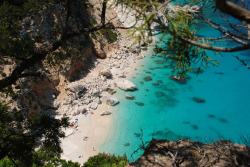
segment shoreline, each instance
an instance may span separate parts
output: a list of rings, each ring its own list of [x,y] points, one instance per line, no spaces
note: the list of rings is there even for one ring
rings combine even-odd
[[[126,30],[120,29],[119,34],[118,41],[111,46],[107,45],[106,51],[107,57],[104,59],[97,59],[94,63],[94,67],[84,76],[80,80],[76,82],[87,87],[86,98],[75,100],[76,93],[66,90],[68,83],[60,83],[59,89],[61,93],[58,98],[62,104],[59,109],[59,113],[63,115],[65,114],[70,117],[70,122],[75,122],[75,119],[78,119],[78,125],[77,129],[72,128],[72,127],[65,130],[67,137],[61,140],[61,144],[63,151],[61,158],[82,164],[87,161],[89,157],[99,154],[100,146],[105,143],[108,137],[112,123],[114,123],[113,114],[105,116],[101,116],[100,114],[105,111],[116,112],[111,108],[113,107],[106,104],[107,99],[112,96],[116,97],[116,94],[112,95],[105,91],[105,88],[110,88],[116,91],[119,89],[115,83],[120,80],[130,80],[132,74],[137,68],[139,62],[145,57],[147,50],[142,48],[138,45],[133,45],[134,41]],[[123,12],[121,8],[118,8],[111,11],[118,16],[117,22],[122,23],[123,26],[129,26],[131,20],[132,16],[127,20],[121,17]],[[109,71],[112,75],[111,79],[105,77],[99,74],[104,70]],[[79,109],[83,106],[85,106],[84,110],[88,110],[88,115],[81,114],[82,110],[79,113]],[[99,97],[95,97],[95,92],[99,92]],[[95,101],[98,107],[92,107]],[[87,137],[86,141],[82,140]],[[88,102],[93,101],[92,104]],[[62,77],[61,81],[64,81]]]
[[[88,116],[81,114],[73,116],[69,116],[70,118],[70,122],[74,122],[78,118],[78,127],[76,131],[74,128],[69,128],[65,130],[67,137],[61,140],[62,144],[63,153],[61,156],[62,159],[71,160],[75,162],[82,164],[87,161],[89,157],[93,156],[99,153],[100,147],[105,142],[107,138],[110,133],[110,128],[114,120],[112,114],[107,116],[100,116],[101,112],[107,111],[114,112],[112,106],[108,106],[102,99],[102,104],[98,105],[98,108],[95,110],[90,109]],[[111,71],[114,77],[110,81],[109,87],[115,90],[119,90],[115,85],[116,81],[124,79],[129,80],[131,75],[137,67],[138,63],[143,59],[145,53],[144,51],[139,53],[126,53],[130,56],[125,57],[124,61],[128,61],[129,66],[123,70],[119,68],[111,68]],[[121,49],[115,49],[111,52],[107,53],[107,58],[105,59],[97,60],[96,67],[90,70],[86,77],[77,82],[84,82],[90,78],[94,76],[99,77],[100,68],[103,68],[103,64],[109,62],[116,62],[116,58],[114,55],[124,51],[125,50]],[[132,44],[126,37],[121,37],[119,45],[122,46],[128,46]],[[114,96],[117,94],[111,95],[102,90],[101,95],[104,99],[107,97]],[[59,96],[60,101],[67,99],[66,95],[69,94],[62,91],[63,96],[65,97]],[[126,74],[126,78],[119,78],[119,76]],[[84,142],[83,138],[87,135],[88,140]],[[115,64],[109,63],[109,66],[113,66]],[[127,33],[123,32],[121,36]],[[115,61],[109,61],[113,59]],[[89,114],[92,112],[94,114]],[[59,109],[63,110],[62,108]]]

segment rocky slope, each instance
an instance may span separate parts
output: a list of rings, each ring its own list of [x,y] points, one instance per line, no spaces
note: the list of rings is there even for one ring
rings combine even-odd
[[[203,144],[199,142],[196,142],[188,140],[169,141],[165,140],[161,140],[153,139],[148,145],[145,149],[145,151],[143,155],[133,163],[132,162],[131,167],[172,167],[193,167],[197,166],[204,167],[213,167],[217,166],[219,167],[250,166],[250,147],[245,145],[235,144],[229,141],[224,140],[212,143],[213,144]]]

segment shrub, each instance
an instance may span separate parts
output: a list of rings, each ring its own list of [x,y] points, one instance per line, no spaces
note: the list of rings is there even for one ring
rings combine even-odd
[[[128,161],[126,155],[122,156],[123,157],[119,156],[117,157],[114,155],[111,156],[104,153],[100,153],[97,155],[89,158],[88,161],[83,164],[83,167],[124,167],[128,165]]]

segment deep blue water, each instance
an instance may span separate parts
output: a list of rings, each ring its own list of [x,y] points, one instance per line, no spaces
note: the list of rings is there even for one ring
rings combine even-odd
[[[227,53],[222,53],[222,57],[218,59],[220,66],[211,66],[209,70],[205,70],[203,73],[198,75],[190,73],[188,74],[189,78],[186,84],[181,84],[169,79],[172,74],[172,69],[167,67],[168,64],[162,56],[153,56],[150,50],[145,59],[138,64],[138,68],[129,79],[136,84],[139,90],[134,92],[126,92],[119,90],[115,96],[122,102],[114,108],[113,116],[114,120],[111,128],[109,136],[106,141],[100,149],[117,155],[123,155],[125,152],[131,161],[139,157],[142,152],[142,149],[131,158],[130,156],[141,144],[141,128],[143,132],[143,141],[146,142],[152,140],[152,134],[154,134],[154,138],[162,139],[175,140],[186,138],[203,142],[211,142],[220,139],[228,139],[241,144],[240,137],[250,135],[250,71],[237,60],[233,55],[237,55],[247,63],[250,64],[250,51]],[[199,28],[199,34],[206,36],[216,36],[220,34],[205,25]],[[205,103],[198,103],[191,99],[194,97],[200,97],[205,99]],[[129,94],[135,96],[136,100],[126,100],[124,94]],[[152,81],[145,81],[143,78],[148,76],[152,77]],[[214,52],[208,51],[208,55],[215,57]],[[141,102],[145,106],[139,106],[134,102]],[[232,43],[227,42],[225,45],[230,46]],[[210,13],[212,18],[214,17],[213,13]],[[127,142],[130,146],[124,146]],[[157,85],[152,83],[159,83]]]

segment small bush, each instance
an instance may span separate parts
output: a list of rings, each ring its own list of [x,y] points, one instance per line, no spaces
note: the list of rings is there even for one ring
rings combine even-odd
[[[114,155],[111,156],[104,153],[100,153],[97,155],[89,158],[88,161],[83,164],[83,167],[124,167],[128,165],[128,161],[126,155],[125,155],[121,157],[119,156],[117,157]]]
[[[110,29],[104,29],[102,30],[101,31],[101,32],[108,41],[109,43],[113,43],[113,42],[117,41],[117,39],[118,35]]]

